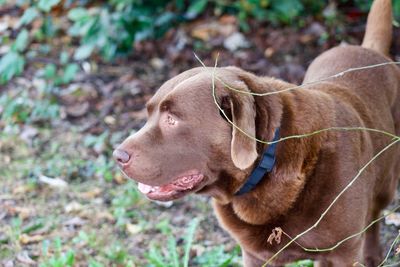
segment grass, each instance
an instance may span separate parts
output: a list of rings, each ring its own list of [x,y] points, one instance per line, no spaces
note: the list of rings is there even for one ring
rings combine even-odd
[[[124,137],[122,132],[105,132],[99,135],[82,133],[76,127],[69,125],[57,128],[46,122],[40,125],[29,121],[26,116],[21,124],[19,109],[3,116],[2,122],[7,121],[6,130],[0,134],[0,205],[4,211],[0,216],[0,262],[13,261],[16,265],[28,259],[43,267],[72,266],[167,266],[175,267],[198,266],[237,266],[240,261],[239,251],[235,246],[226,247],[216,240],[206,247],[201,246],[201,238],[196,237],[200,231],[204,237],[209,222],[200,225],[198,220],[190,221],[189,217],[177,214],[183,205],[195,213],[211,212],[206,199],[193,201],[187,207],[184,201],[175,204],[169,209],[156,205],[143,198],[139,193],[134,182],[125,180],[115,166],[110,158],[113,145]],[[39,178],[43,175],[51,179],[59,178],[67,183],[66,187],[48,184]],[[35,134],[29,138],[24,138],[25,131],[31,127]],[[58,118],[52,118],[53,124]],[[205,237],[210,238],[212,232]],[[218,230],[218,235],[223,234]]]

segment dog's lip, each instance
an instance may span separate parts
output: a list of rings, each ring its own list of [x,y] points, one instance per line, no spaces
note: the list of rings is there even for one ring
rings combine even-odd
[[[199,190],[205,179],[205,176],[201,173],[197,171],[189,171],[182,175],[180,175],[171,182],[167,184],[158,186],[153,186],[138,182],[138,187],[139,191],[148,197],[149,199],[161,201],[167,201],[175,199],[182,197],[188,193]]]

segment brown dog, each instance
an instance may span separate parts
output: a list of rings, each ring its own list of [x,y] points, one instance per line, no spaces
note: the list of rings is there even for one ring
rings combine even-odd
[[[187,71],[166,82],[147,104],[148,122],[140,131],[126,139],[115,151],[114,155],[124,173],[139,182],[139,190],[151,199],[165,201],[179,198],[189,193],[200,193],[214,197],[214,208],[221,224],[238,242],[243,250],[244,266],[260,266],[290,240],[284,236],[279,244],[266,242],[274,227],[280,227],[293,238],[314,224],[334,199],[369,160],[393,140],[389,137],[375,132],[359,131],[327,131],[310,137],[279,142],[273,154],[276,163],[249,192],[237,194],[257,166],[263,154],[270,146],[255,141],[227,122],[216,106],[212,94],[212,69],[196,68]],[[259,77],[234,67],[216,68],[215,97],[229,118],[248,135],[271,141],[275,138],[307,133],[330,127],[357,126],[379,129],[400,135],[400,70],[392,64],[375,68],[356,71],[300,89],[261,97],[235,92],[226,88],[225,84],[243,91],[259,93],[274,92],[289,88],[294,85],[268,77]],[[374,161],[332,207],[317,227],[297,240],[303,247],[316,248],[331,247],[341,240],[365,228],[393,198],[400,169],[400,145],[396,144]],[[309,66],[304,83],[317,81],[347,69],[391,61],[386,56],[390,47],[392,18],[390,0],[375,0],[369,16],[366,35],[362,46],[347,46],[334,48],[322,54]],[[369,266],[376,266],[381,260],[378,225],[374,225],[364,234],[347,241],[333,251],[320,253],[306,252],[293,243],[273,260],[273,265],[279,266],[294,260],[308,258],[317,260],[321,265],[350,266],[357,261]]]

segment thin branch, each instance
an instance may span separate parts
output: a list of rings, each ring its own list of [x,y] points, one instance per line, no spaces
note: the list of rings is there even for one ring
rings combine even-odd
[[[215,92],[216,88],[215,87],[215,79],[219,78],[215,75],[218,61],[218,55],[215,62],[215,65],[212,70],[212,82],[213,80],[212,91],[213,99],[215,104],[219,110],[223,115],[228,122],[235,128],[249,138],[257,142],[269,145],[274,143],[278,143],[290,139],[297,139],[301,138],[308,137],[324,132],[334,130],[338,131],[339,130],[351,131],[358,130],[363,130],[367,131],[380,133],[388,136],[394,138],[398,138],[398,136],[386,131],[382,130],[365,127],[331,127],[318,130],[308,133],[296,135],[293,135],[281,138],[275,141],[267,141],[259,139],[256,137],[249,134],[233,123],[233,121],[229,118],[225,112],[219,104]],[[195,54],[194,54],[196,58],[205,69],[208,69],[201,59]],[[341,74],[335,74],[339,76],[343,75],[346,71]],[[355,67],[352,71],[356,70]],[[279,92],[284,92],[282,91],[276,91]],[[251,93],[255,96],[256,94]],[[389,63],[391,62],[386,62]],[[299,88],[301,87],[296,87]]]
[[[299,234],[291,240],[277,252],[270,258],[267,260],[263,266],[264,267],[271,263],[273,259],[274,259],[283,251],[295,241],[312,230],[317,227],[322,220],[332,207],[340,198],[353,184],[360,176],[367,167],[376,159],[383,153],[388,149],[400,141],[400,138],[396,138],[393,142],[386,146],[380,151],[372,158],[359,170],[357,174],[349,183],[335,198],[331,203],[321,215],[317,221],[310,227],[301,233]]]
[[[370,164],[388,149],[400,141],[400,137],[385,131],[377,129],[362,127],[331,127],[304,134],[294,135],[281,138],[276,141],[270,142],[258,139],[255,137],[250,135],[233,123],[225,113],[218,103],[216,95],[215,80],[216,79],[226,87],[234,91],[255,96],[265,96],[289,91],[302,88],[306,86],[319,83],[330,79],[339,77],[351,72],[389,65],[398,65],[400,62],[388,62],[362,67],[351,68],[336,74],[316,81],[278,91],[263,93],[256,93],[239,90],[230,86],[220,79],[215,75],[218,61],[218,56],[217,56],[214,67],[212,70],[212,93],[215,104],[228,122],[239,131],[248,137],[258,142],[266,144],[271,144],[290,139],[307,137],[331,130],[344,130],[348,131],[357,130],[362,130],[380,133],[393,138],[391,143],[385,147],[364,165],[341,192],[337,195],[327,208],[313,225],[293,238],[286,234],[291,240],[276,253],[264,263],[263,267],[266,266],[284,250],[293,243],[295,243],[300,246],[306,251],[315,252],[329,251],[334,249],[346,241],[363,233],[374,224],[386,216],[383,216],[373,221],[365,228],[359,232],[352,235],[340,241],[334,246],[330,248],[320,249],[308,249],[302,246],[296,241],[301,237],[317,227],[322,220],[333,206],[339,199],[353,184]],[[380,266],[386,261],[395,244],[400,237],[400,232],[392,244],[392,245],[385,259]],[[194,55],[204,68],[208,69],[196,54]],[[355,263],[364,266],[360,262]]]
[[[384,264],[388,259],[390,255],[390,254],[394,247],[397,242],[399,241],[400,237],[400,230],[398,234],[392,243],[384,259],[378,266],[378,267],[382,267]]]
[[[348,73],[356,71],[370,69],[383,66],[392,65],[400,65],[400,62],[395,62],[391,61],[389,62],[385,62],[377,64],[359,67],[350,68],[346,70],[330,76],[314,81],[295,86],[281,90],[263,93],[256,93],[248,91],[244,91],[236,88],[231,87],[231,86],[218,77],[216,77],[217,80],[221,82],[224,86],[231,90],[239,93],[252,95],[255,96],[265,96],[277,94],[294,90],[303,88],[308,86],[317,84],[325,81],[343,76]],[[199,59],[195,53],[195,57],[199,60]]]
[[[333,246],[328,248],[309,248],[305,247],[296,241],[293,242],[297,244],[297,245],[301,247],[304,251],[311,252],[324,252],[331,251],[335,249],[342,244],[347,241],[366,232],[368,229],[381,220],[392,214],[400,208],[400,204],[393,209],[391,210],[386,214],[374,220],[362,230],[347,237],[338,242]],[[282,231],[282,233],[290,239],[294,239],[291,236],[286,233],[287,232]]]

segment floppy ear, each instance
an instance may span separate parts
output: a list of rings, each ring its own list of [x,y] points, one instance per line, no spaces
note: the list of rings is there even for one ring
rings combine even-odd
[[[255,137],[256,133],[255,122],[256,113],[254,100],[253,96],[234,92],[232,92],[229,98],[230,104],[230,112],[232,121],[237,127],[232,126],[232,131],[231,154],[232,160],[236,167],[243,170],[251,166],[257,158],[256,141],[248,136]],[[237,82],[233,87],[240,88],[246,87],[241,83],[239,87]],[[241,132],[238,127],[246,133]],[[225,111],[226,115],[230,113]]]

